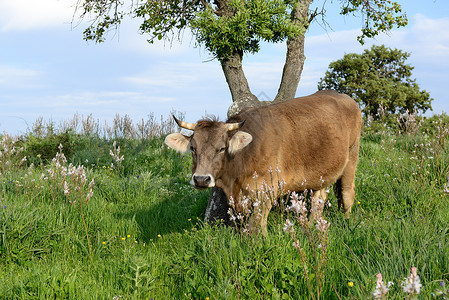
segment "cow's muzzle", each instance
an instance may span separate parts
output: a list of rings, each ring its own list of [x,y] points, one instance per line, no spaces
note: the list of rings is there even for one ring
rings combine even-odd
[[[203,175],[198,175],[194,174],[192,177],[191,182],[190,182],[195,188],[199,189],[203,189],[216,186],[215,185],[214,177],[209,174]]]

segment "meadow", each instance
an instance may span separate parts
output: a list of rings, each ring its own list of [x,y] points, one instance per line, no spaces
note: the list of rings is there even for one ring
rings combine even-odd
[[[363,130],[356,180],[356,199],[351,217],[348,221],[338,209],[335,194],[330,189],[323,216],[330,226],[321,232],[312,223],[300,224],[298,218],[281,205],[270,213],[267,237],[246,234],[241,230],[219,225],[212,226],[202,222],[210,191],[197,191],[189,185],[191,156],[182,156],[167,148],[163,142],[164,134],[178,130],[170,118],[157,120],[152,116],[135,124],[127,117],[117,116],[112,125],[102,125],[91,117],[77,116],[61,124],[38,120],[24,135],[13,137],[4,132],[0,139],[0,299],[370,299],[374,297],[390,299],[444,299],[448,298],[449,265],[449,116],[442,114],[423,120],[409,113],[400,122],[383,120],[366,124]],[[421,287],[407,291],[412,268],[416,268]],[[295,220],[290,227],[286,226],[286,219]],[[379,272],[383,281],[378,287]]]

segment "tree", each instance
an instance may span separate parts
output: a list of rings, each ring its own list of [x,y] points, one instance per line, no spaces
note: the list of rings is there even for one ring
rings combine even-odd
[[[245,107],[263,105],[251,91],[242,68],[242,61],[245,53],[258,53],[261,41],[277,43],[286,41],[287,45],[286,59],[278,92],[273,102],[278,102],[294,98],[302,71],[305,58],[304,53],[304,39],[308,26],[320,16],[325,20],[325,0],[321,10],[309,10],[313,0],[144,0],[78,0],[75,9],[80,12],[80,18],[90,18],[90,25],[84,32],[84,39],[103,43],[108,31],[117,28],[126,17],[135,17],[142,18],[140,29],[141,33],[150,35],[149,42],[162,39],[171,40],[181,36],[182,31],[187,29],[191,31],[198,45],[203,46],[220,62],[232,96],[233,103],[228,112],[229,117]],[[363,43],[364,39],[374,37],[379,33],[391,30],[395,26],[399,27],[407,25],[407,16],[402,13],[400,5],[392,0],[341,0],[341,15],[361,15],[365,20],[358,40]]]
[[[142,18],[140,29],[141,33],[148,34],[150,44],[155,40],[172,40],[181,36],[184,30],[190,30],[199,46],[204,46],[220,63],[230,90],[233,102],[228,111],[229,118],[245,107],[254,107],[268,104],[258,100],[250,89],[242,67],[242,61],[245,53],[258,53],[261,41],[274,42],[287,42],[286,58],[280,84],[274,103],[294,98],[304,65],[304,46],[305,34],[310,24],[321,16],[325,21],[325,0],[322,9],[311,10],[310,6],[313,0],[140,0],[77,0],[75,12],[80,11],[80,18],[91,17],[91,24],[84,32],[84,39],[103,42],[109,30],[116,29],[126,16]],[[407,24],[407,19],[399,4],[392,0],[338,0],[341,4],[340,15],[358,15],[364,18],[362,32],[358,39],[362,44],[364,39],[373,37],[378,34]],[[227,200],[221,189],[213,188],[206,213],[206,220],[222,219],[227,220]]]
[[[318,89],[334,89],[342,93],[346,93],[359,103],[365,116],[372,115],[375,120],[379,118],[379,110],[380,106],[390,114],[402,114],[406,112],[419,111],[425,112],[426,110],[431,109],[431,101],[433,100],[425,90],[420,90],[418,85],[415,79],[411,79],[412,71],[414,67],[405,63],[410,54],[397,49],[393,49],[382,46],[372,46],[371,49],[365,49],[362,54],[357,54],[353,53],[347,54],[341,59],[330,63],[329,68],[324,77],[319,80]]]

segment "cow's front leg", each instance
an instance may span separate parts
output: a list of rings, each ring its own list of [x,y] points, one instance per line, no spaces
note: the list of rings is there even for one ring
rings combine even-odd
[[[326,190],[324,187],[323,189],[314,191],[312,196],[311,199],[311,220],[317,220],[322,216],[324,208],[324,204],[327,199],[327,195]]]
[[[272,206],[271,200],[266,200],[262,203],[260,203],[256,206],[253,206],[253,210],[252,214],[249,219],[248,228],[249,233],[253,233],[257,234],[260,231],[265,238],[267,235],[267,222],[268,216],[271,210]]]
[[[260,225],[263,236],[267,236],[267,224],[268,216],[271,210],[272,206],[271,200],[266,200],[262,207],[262,215],[260,223]]]

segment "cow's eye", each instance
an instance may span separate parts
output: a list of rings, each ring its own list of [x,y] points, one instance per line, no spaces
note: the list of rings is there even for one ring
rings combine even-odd
[[[196,149],[192,146],[191,145],[190,149],[192,153],[195,153]]]
[[[220,153],[224,153],[226,149],[227,148],[223,147],[221,148],[216,152]]]

